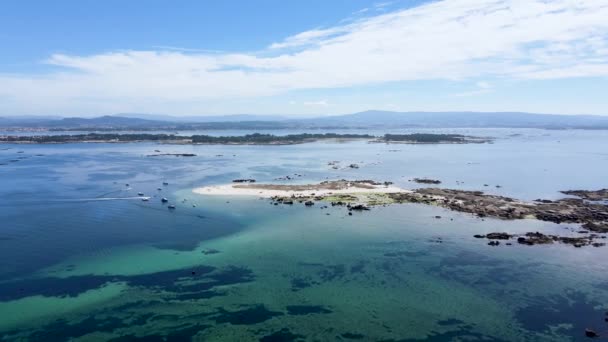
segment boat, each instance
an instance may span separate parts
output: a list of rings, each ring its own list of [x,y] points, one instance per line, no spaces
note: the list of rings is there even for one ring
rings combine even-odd
[[[143,199],[142,197],[142,201],[147,201],[145,202],[149,201],[149,198],[148,197],[144,197]]]
[[[163,182],[163,185],[169,185],[169,183],[167,182]]]
[[[175,205],[170,205],[169,204],[168,209],[175,209],[176,208]]]
[[[161,202],[165,203],[168,202],[168,199],[163,197],[161,200]]]
[[[140,192],[138,192],[138,196],[144,196],[144,193]]]

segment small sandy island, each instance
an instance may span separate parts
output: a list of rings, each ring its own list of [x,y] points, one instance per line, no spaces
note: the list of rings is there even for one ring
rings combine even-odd
[[[395,193],[410,192],[407,190],[393,186],[389,183],[382,183],[371,181],[352,181],[341,180],[337,181],[328,181],[317,184],[288,185],[278,184],[233,184],[219,185],[196,188],[192,192],[204,195],[235,195],[254,196],[268,198],[279,196],[282,197],[299,196],[324,196],[344,194],[367,193]]]
[[[314,207],[317,200],[335,207],[346,207],[349,217],[355,212],[367,211],[376,206],[404,203],[414,203],[438,206],[455,211],[473,214],[480,218],[489,217],[511,220],[520,219],[536,219],[550,222],[579,224],[579,227],[570,228],[579,235],[549,235],[538,232],[529,232],[523,235],[512,234],[504,232],[497,232],[484,235],[476,233],[475,238],[486,238],[491,240],[488,244],[495,247],[501,244],[498,240],[516,239],[518,244],[531,245],[540,245],[558,242],[572,245],[576,247],[589,246],[599,247],[606,245],[608,229],[608,205],[603,201],[608,193],[605,189],[593,191],[583,190],[564,191],[564,193],[580,198],[566,198],[553,201],[540,199],[530,202],[521,201],[497,195],[486,194],[480,191],[437,188],[420,188],[412,190],[405,190],[394,186],[389,182],[382,183],[369,180],[345,180],[327,181],[316,184],[289,185],[283,184],[255,184],[253,179],[235,180],[235,184],[211,186],[194,189],[195,193],[205,195],[246,195],[267,198],[275,205],[295,205],[301,203],[308,207]],[[326,205],[320,205],[321,210],[329,207]]]

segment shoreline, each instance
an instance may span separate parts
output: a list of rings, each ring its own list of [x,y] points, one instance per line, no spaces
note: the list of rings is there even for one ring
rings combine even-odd
[[[502,196],[486,194],[480,191],[474,191],[434,188],[420,188],[412,190],[401,189],[388,182],[382,183],[369,180],[358,180],[354,181],[339,180],[327,181],[316,184],[287,185],[283,184],[231,184],[202,187],[193,189],[194,193],[202,195],[242,196],[246,195],[269,199],[273,205],[293,205],[297,202],[309,207],[314,206],[317,201],[325,202],[331,206],[346,207],[349,216],[353,215],[353,211],[367,211],[374,207],[395,204],[415,203],[441,207],[452,211],[472,214],[482,219],[486,217],[507,220],[533,219],[556,223],[576,224],[577,236],[547,235],[537,232],[529,232],[524,235],[514,235],[502,232],[497,232],[485,235],[476,234],[475,238],[486,238],[491,240],[488,244],[492,246],[500,245],[500,240],[516,239],[518,244],[533,245],[549,244],[557,242],[573,245],[575,247],[589,246],[598,247],[605,246],[608,238],[608,206],[605,202],[608,196],[608,190],[576,190],[563,192],[575,194],[579,198],[565,198],[553,201],[540,199],[528,202]],[[322,205],[320,209],[327,208],[327,205]],[[591,198],[597,201],[592,201],[583,198]]]
[[[389,185],[375,184],[364,182],[342,182],[338,185],[334,182],[309,185],[252,184],[244,184],[238,183],[208,186],[195,188],[191,191],[200,195],[225,196],[254,196],[263,198],[284,197],[307,197],[318,196],[325,197],[334,195],[365,194],[410,193],[412,191]]]

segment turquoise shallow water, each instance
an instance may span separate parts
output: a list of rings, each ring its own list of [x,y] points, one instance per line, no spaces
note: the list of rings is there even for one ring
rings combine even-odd
[[[494,231],[518,232],[537,231],[567,233],[576,225],[557,225],[531,220],[514,221],[484,220],[438,208],[418,205],[392,205],[349,216],[343,207],[274,206],[255,198],[206,197],[191,193],[195,186],[226,183],[235,178],[249,177],[268,182],[295,173],[304,175],[291,182],[316,182],[327,179],[376,179],[412,189],[411,177],[441,178],[443,187],[481,190],[523,199],[560,198],[559,190],[576,188],[591,189],[607,187],[605,173],[608,166],[608,131],[468,130],[469,134],[498,137],[493,145],[391,145],[363,143],[317,143],[289,146],[184,146],[147,144],[0,145],[0,336],[2,340],[53,341],[75,340],[88,341],[191,341],[321,341],[326,340],[381,341],[456,340],[477,341],[582,341],[585,327],[608,333],[604,315],[608,307],[607,248],[575,248],[564,245],[491,247],[471,236]],[[146,157],[156,149],[169,153],[197,153],[196,158]],[[358,162],[360,169],[333,169],[326,163],[336,160],[343,166]],[[178,208],[171,212],[159,200],[164,196]],[[151,197],[149,203],[134,198],[139,191]]]

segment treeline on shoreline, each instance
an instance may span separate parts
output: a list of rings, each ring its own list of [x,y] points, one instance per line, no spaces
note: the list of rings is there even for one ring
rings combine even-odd
[[[207,144],[261,144],[284,143],[297,143],[328,139],[371,139],[376,138],[372,135],[364,134],[339,134],[335,133],[313,134],[305,133],[280,136],[269,134],[263,134],[257,133],[239,136],[217,136],[201,135],[183,136],[167,134],[148,134],[144,133],[134,134],[94,133],[86,134],[64,135],[9,136],[4,136],[0,137],[0,142],[19,143],[60,143],[83,142],[141,142],[145,141],[158,142],[177,142]]]
[[[482,142],[486,142],[491,140],[489,138],[475,137],[458,134],[444,134],[422,133],[413,133],[411,134],[385,134],[383,138],[384,142],[400,142],[423,143],[461,143]]]
[[[376,142],[433,143],[454,143],[487,142],[488,138],[473,137],[456,134],[440,134],[424,133],[402,134],[386,134],[381,137],[367,134],[309,133],[282,135],[277,135],[256,133],[239,136],[218,136],[200,135],[184,136],[168,134],[156,134],[138,133],[134,134],[100,133],[88,133],[86,134],[62,135],[4,136],[0,136],[0,142],[11,143],[59,143],[92,142],[163,142],[203,144],[293,144],[331,139],[368,139]]]

